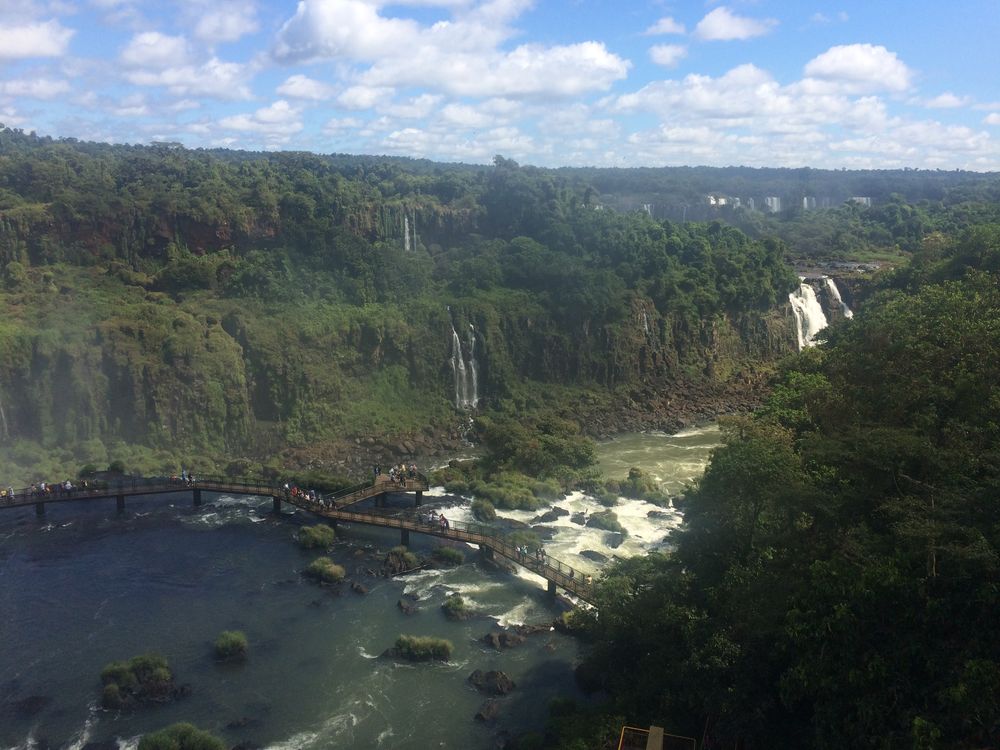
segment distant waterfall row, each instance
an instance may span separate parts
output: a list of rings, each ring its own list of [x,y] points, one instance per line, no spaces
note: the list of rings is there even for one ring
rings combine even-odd
[[[789,294],[789,299],[795,319],[798,347],[800,351],[804,348],[815,344],[815,338],[819,332],[828,326],[829,322],[814,287],[804,277],[800,277],[801,282],[799,288]],[[843,317],[849,319],[853,317],[853,312],[843,300],[834,280],[824,275],[820,280],[823,284],[823,288],[829,299],[839,310]]]
[[[468,410],[476,408],[479,400],[478,387],[478,369],[475,353],[476,336],[474,327],[470,323],[467,340],[464,346],[458,333],[452,323],[451,329],[452,335],[452,347],[450,360],[453,376],[455,396],[454,401],[456,408]]]

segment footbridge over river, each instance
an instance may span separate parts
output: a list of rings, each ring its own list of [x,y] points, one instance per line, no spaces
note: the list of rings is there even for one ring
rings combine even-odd
[[[396,481],[384,475],[335,493],[319,496],[314,501],[306,493],[295,493],[285,486],[277,487],[263,480],[216,477],[199,478],[195,481],[170,478],[133,477],[96,483],[67,490],[55,485],[43,491],[36,487],[19,490],[6,494],[0,501],[0,510],[34,506],[37,516],[44,517],[46,504],[116,499],[118,512],[124,512],[127,497],[191,493],[195,507],[201,505],[203,492],[272,497],[274,512],[280,513],[282,504],[286,503],[335,523],[358,523],[400,530],[402,544],[408,544],[411,532],[477,545],[487,557],[499,557],[532,571],[546,580],[548,593],[554,595],[559,588],[590,604],[594,603],[592,579],[584,573],[546,555],[522,554],[507,533],[485,524],[474,524],[452,521],[427,523],[419,509],[425,491],[430,487],[425,476],[417,475]],[[386,495],[412,492],[415,498],[414,507],[405,509],[385,507]],[[374,508],[358,506],[363,500],[374,499]]]

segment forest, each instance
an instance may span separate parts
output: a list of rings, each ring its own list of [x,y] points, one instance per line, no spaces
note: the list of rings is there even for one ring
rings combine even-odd
[[[1000,368],[1000,226],[977,227],[946,243],[926,242],[908,265],[882,277],[869,301],[850,324],[831,327],[826,343],[787,361],[777,370],[771,395],[756,414],[731,418],[724,424],[725,444],[713,456],[705,475],[684,499],[685,525],[675,536],[675,551],[619,562],[602,578],[598,613],[580,624],[593,646],[580,676],[593,690],[605,689],[612,697],[604,716],[583,718],[566,709],[554,720],[560,748],[597,747],[624,722],[656,721],[713,747],[986,748],[1000,741],[1000,654],[992,629],[999,615],[1000,388],[994,375]]]
[[[767,394],[756,411],[723,418],[725,439],[701,480],[676,502],[685,515],[669,552],[616,562],[598,580],[598,608],[567,623],[588,645],[577,679],[604,700],[595,706],[554,705],[547,733],[520,739],[518,747],[577,749],[610,747],[622,725],[657,723],[711,748],[986,748],[1000,745],[1000,650],[993,632],[1000,615],[1000,385],[1000,181],[993,175],[915,171],[854,173],[790,170],[543,170],[498,157],[491,166],[295,153],[258,154],[80,143],[0,129],[0,259],[4,316],[0,325],[0,468],[9,483],[113,460],[140,471],[353,469],[342,459],[370,439],[395,455],[446,444],[475,412],[489,467],[553,479],[568,465],[588,465],[587,426],[631,403],[657,427],[676,417],[650,405],[665,393],[717,413],[733,387]],[[826,330],[821,345],[797,353],[786,295],[800,283],[789,262],[879,261],[881,271],[855,279],[855,318]],[[711,193],[838,197],[837,206],[776,212],[699,208],[687,223],[641,204],[700,201]],[[474,410],[457,397],[455,357],[479,357]],[[842,199],[871,196],[871,207]]]
[[[452,437],[467,416],[456,405],[452,361],[458,337],[463,359],[476,358],[480,410],[528,405],[539,382],[559,409],[581,416],[580,403],[613,411],[617,401],[655,382],[707,386],[754,377],[757,368],[795,347],[784,299],[797,282],[777,239],[754,240],[726,223],[686,224],[654,221],[648,214],[605,211],[579,181],[498,158],[490,169],[293,153],[249,154],[57,141],[0,130],[0,250],[7,314],[0,336],[0,428],[6,438],[4,474],[29,482],[24,466],[44,473],[79,464],[121,460],[131,469],[175,472],[183,461],[205,473],[237,460],[261,466],[262,456],[283,465],[337,463],[358,439],[377,437],[385,444],[433,444]]]

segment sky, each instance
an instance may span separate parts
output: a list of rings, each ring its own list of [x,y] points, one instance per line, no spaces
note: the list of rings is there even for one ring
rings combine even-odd
[[[0,0],[0,123],[45,135],[121,143],[179,142],[185,146],[407,156],[488,164],[496,154],[538,166],[622,166],[731,165],[842,168],[1000,169],[1000,0],[733,0],[717,1],[621,0],[116,0]]]

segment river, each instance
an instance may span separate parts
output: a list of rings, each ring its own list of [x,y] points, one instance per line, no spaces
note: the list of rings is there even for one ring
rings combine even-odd
[[[132,748],[141,734],[183,719],[221,735],[229,745],[244,743],[281,750],[306,750],[337,747],[472,748],[492,746],[498,734],[543,726],[549,700],[559,694],[579,698],[571,675],[580,655],[576,641],[552,630],[531,636],[519,647],[497,653],[480,642],[481,637],[499,624],[550,622],[559,613],[530,573],[510,574],[479,566],[474,549],[465,548],[468,565],[389,579],[375,575],[385,551],[399,542],[395,532],[358,526],[342,527],[332,556],[369,592],[359,596],[345,585],[327,590],[303,581],[299,573],[316,555],[299,550],[292,539],[297,528],[314,520],[300,511],[274,518],[270,499],[209,496],[199,509],[182,496],[130,499],[124,516],[115,514],[113,501],[51,504],[42,522],[29,509],[0,513],[0,748]],[[670,436],[652,433],[624,436],[599,446],[601,468],[616,477],[635,465],[651,472],[673,493],[699,474],[719,434],[711,427]],[[120,714],[97,709],[103,665],[151,650],[167,656],[179,683],[191,684],[192,694],[172,704]],[[678,514],[630,500],[615,508],[630,537],[615,551],[606,546],[605,533],[560,519],[546,548],[553,557],[597,571],[600,564],[580,553],[637,554],[662,545]],[[378,657],[402,633],[445,637],[455,646],[448,664],[402,664]],[[465,683],[473,669],[506,671],[518,686],[502,703],[497,723],[485,724],[472,719],[485,698]],[[212,658],[211,642],[226,629],[244,630],[250,643],[250,657],[244,665],[218,665]],[[460,593],[480,615],[463,623],[444,619],[439,606],[451,593]],[[468,513],[467,504],[428,496],[458,521]],[[577,493],[556,503],[572,512],[599,506]],[[417,597],[418,614],[407,616],[396,605],[404,593]],[[427,553],[436,542],[413,534],[411,547]]]

